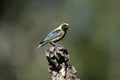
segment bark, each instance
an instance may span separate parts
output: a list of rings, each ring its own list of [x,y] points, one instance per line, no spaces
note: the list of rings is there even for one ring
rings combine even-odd
[[[74,66],[72,64],[71,66],[70,60],[70,56],[67,50],[65,49],[61,46],[52,46],[51,48],[50,46],[50,50],[49,48],[46,53],[46,57],[48,61],[49,71],[52,75],[50,76],[52,76],[52,80],[81,80],[77,78],[76,72],[77,72]]]

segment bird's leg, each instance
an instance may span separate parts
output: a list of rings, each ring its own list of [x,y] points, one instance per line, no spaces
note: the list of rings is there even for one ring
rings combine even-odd
[[[52,42],[49,43],[53,46],[57,46]]]

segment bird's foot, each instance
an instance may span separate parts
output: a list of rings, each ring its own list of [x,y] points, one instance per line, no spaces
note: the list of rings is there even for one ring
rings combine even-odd
[[[56,45],[52,42],[50,42],[51,45],[55,47]]]

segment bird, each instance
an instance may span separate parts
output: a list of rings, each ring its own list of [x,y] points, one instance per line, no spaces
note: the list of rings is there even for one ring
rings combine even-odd
[[[47,44],[51,44],[53,46],[57,46],[53,43],[60,41],[62,38],[63,40],[63,38],[66,34],[67,31],[69,27],[69,24],[67,23],[62,23],[62,24],[52,31],[44,38],[42,40],[39,44],[37,48],[35,49],[37,49]]]

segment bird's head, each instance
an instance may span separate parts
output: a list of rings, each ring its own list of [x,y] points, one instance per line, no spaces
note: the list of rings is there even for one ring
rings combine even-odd
[[[62,23],[61,26],[62,30],[65,31],[69,28],[69,24],[67,23]]]

